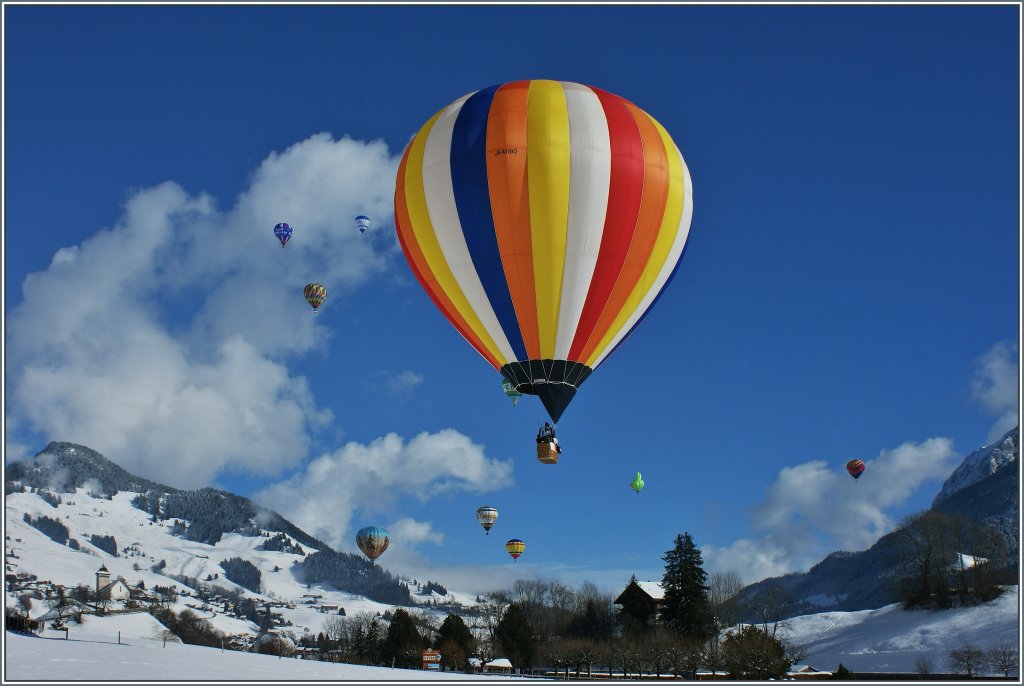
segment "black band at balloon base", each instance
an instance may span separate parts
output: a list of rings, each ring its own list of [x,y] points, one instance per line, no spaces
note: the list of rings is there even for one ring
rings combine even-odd
[[[574,396],[577,390],[591,373],[593,369],[582,363],[563,360],[544,359],[512,362],[503,366],[499,371],[519,392],[538,396],[547,410],[552,420],[556,423]]]

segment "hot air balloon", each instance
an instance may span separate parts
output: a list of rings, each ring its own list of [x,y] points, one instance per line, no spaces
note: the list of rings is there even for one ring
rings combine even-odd
[[[641,472],[637,472],[633,480],[630,484],[630,486],[638,495],[643,488],[645,484],[641,476]]]
[[[506,396],[512,400],[514,408],[518,404],[519,398],[523,395],[506,379],[502,379],[502,388]]]
[[[357,532],[356,539],[357,547],[372,561],[378,558],[387,548],[389,544],[389,534],[387,530],[381,527],[373,526],[369,526],[361,529]]]
[[[325,286],[317,283],[310,283],[305,286],[304,291],[305,298],[316,312],[318,307],[324,302],[327,294],[327,290]]]
[[[277,224],[274,229],[274,234],[280,242],[282,247],[289,241],[292,235],[293,231],[292,227],[288,224],[283,222]]]
[[[365,233],[366,229],[368,229],[370,225],[370,218],[364,215],[360,215],[355,218],[355,226],[359,229],[360,233]]]
[[[505,545],[507,551],[515,561],[525,550],[525,542],[519,539],[510,539]]]
[[[865,470],[865,463],[861,460],[855,459],[847,462],[846,469],[848,472],[855,480],[858,479]]]
[[[485,530],[485,531],[489,536],[489,531],[498,517],[498,511],[494,508],[490,506],[482,506],[476,510],[476,519]]]
[[[428,119],[406,148],[396,178],[395,213],[399,242],[414,274],[433,301],[465,339],[520,392],[538,395],[556,423],[582,383],[630,334],[671,280],[683,253],[692,217],[692,191],[688,168],[667,131],[647,113],[625,99],[602,90],[570,82],[531,79],[494,86],[463,96]]]

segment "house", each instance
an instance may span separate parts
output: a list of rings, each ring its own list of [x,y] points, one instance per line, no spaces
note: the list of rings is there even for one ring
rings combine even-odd
[[[787,678],[791,678],[795,680],[816,680],[827,679],[832,676],[832,672],[818,670],[809,665],[794,665],[787,673]]]
[[[506,658],[497,658],[484,664],[483,669],[484,673],[498,673],[511,674],[513,668],[511,662]]]
[[[123,602],[129,600],[131,597],[132,590],[125,581],[123,577],[119,577],[115,580],[111,581],[111,576],[105,565],[101,565],[101,567],[96,573],[96,587],[95,591],[97,600],[108,600],[116,602]]]
[[[637,581],[634,576],[625,588],[613,602],[619,611],[620,619],[625,615],[630,615],[638,618],[643,617],[647,625],[657,624],[657,616],[665,594],[660,582],[652,581]]]

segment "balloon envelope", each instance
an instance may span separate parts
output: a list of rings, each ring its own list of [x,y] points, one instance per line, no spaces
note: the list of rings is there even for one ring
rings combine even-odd
[[[312,307],[316,311],[319,306],[324,302],[327,294],[327,289],[323,285],[316,283],[306,284],[304,291],[304,296],[306,300]]]
[[[506,396],[512,400],[514,408],[522,395],[507,379],[502,379],[502,388]]]
[[[630,484],[630,486],[635,492],[639,493],[643,488],[645,484],[641,476],[641,472],[637,472],[633,480]]]
[[[846,466],[847,471],[854,479],[858,479],[865,470],[865,466],[864,462],[858,459],[855,459],[848,462]]]
[[[356,539],[357,546],[369,559],[374,560],[380,556],[387,548],[389,544],[389,534],[387,530],[381,527],[374,526],[370,526],[361,529],[357,532]]]
[[[361,233],[364,233],[371,223],[369,217],[364,215],[360,215],[355,218],[355,224]]]
[[[286,223],[278,223],[274,229],[274,235],[278,238],[283,248],[292,235],[293,231],[292,227]]]
[[[495,508],[488,506],[482,506],[476,510],[476,518],[477,520],[489,535],[489,531],[498,517],[498,512]]]
[[[506,550],[515,561],[525,550],[525,542],[519,539],[511,539],[505,543]]]
[[[692,214],[692,189],[686,163],[666,130],[647,113],[623,98],[599,89],[569,82],[531,80],[494,86],[466,95],[439,111],[423,125],[404,152],[396,180],[395,213],[399,242],[414,274],[436,305],[461,335],[520,392],[538,395],[556,422],[582,383],[633,330],[669,282],[683,253]]]

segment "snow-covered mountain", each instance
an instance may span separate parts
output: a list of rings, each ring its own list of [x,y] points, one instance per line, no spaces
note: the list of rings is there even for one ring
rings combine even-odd
[[[269,612],[273,629],[299,643],[303,636],[317,636],[329,616],[365,612],[382,615],[400,606],[442,618],[450,611],[475,605],[474,597],[451,592],[437,583],[402,578],[387,571],[385,559],[373,565],[361,557],[335,551],[273,512],[265,511],[240,496],[213,489],[181,491],[136,477],[84,446],[53,444],[33,459],[7,466],[5,489],[5,605],[15,607],[22,595],[30,595],[33,619],[46,612],[59,584],[69,592],[83,586],[93,591],[101,581],[122,579],[138,605],[148,605],[156,587],[176,589],[171,607],[176,613],[188,608],[243,645],[254,640]]]
[[[933,501],[932,507],[936,507],[942,501],[951,497],[958,492],[986,478],[1007,467],[1016,468],[1016,461],[1019,454],[1019,427],[1015,427],[993,444],[981,447],[966,457],[945,482]]]
[[[795,615],[824,610],[852,611],[873,609],[897,602],[900,598],[897,580],[900,573],[901,557],[898,532],[889,532],[866,550],[833,552],[806,572],[789,574],[756,582],[740,591],[741,598],[750,599],[769,587],[779,587],[791,602],[784,614]],[[950,515],[960,515],[973,522],[992,528],[1003,537],[1006,559],[1016,559],[1019,546],[1019,487],[1018,478],[1019,430],[1015,428],[995,444],[981,448],[968,455],[943,486],[944,497],[936,498],[932,510]]]

